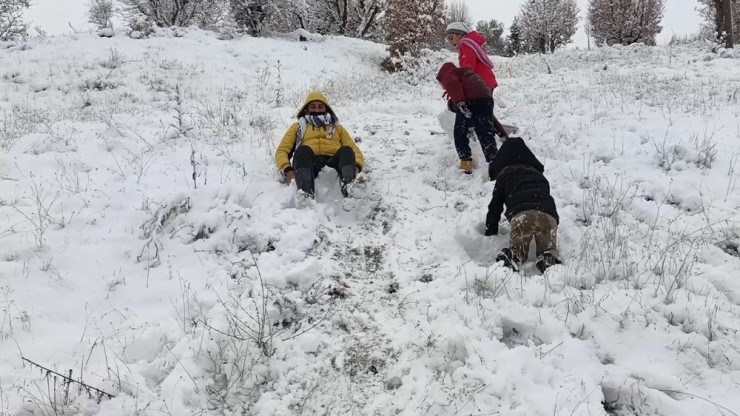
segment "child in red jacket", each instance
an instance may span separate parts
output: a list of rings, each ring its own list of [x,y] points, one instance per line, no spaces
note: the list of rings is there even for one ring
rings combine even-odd
[[[497,150],[493,117],[493,100],[490,89],[484,80],[472,70],[459,68],[451,63],[445,63],[438,72],[437,79],[445,90],[448,97],[448,104],[451,111],[456,112],[456,118],[454,132],[455,145],[460,159],[460,169],[469,174],[475,169],[469,144],[468,129],[473,127],[477,135],[486,160],[490,164]]]
[[[445,33],[447,39],[458,51],[459,67],[463,69],[471,69],[484,80],[492,92],[497,88],[498,84],[494,71],[494,64],[489,57],[484,47],[486,44],[486,38],[479,32],[472,30],[463,22],[453,22],[447,26]],[[494,114],[493,121],[496,134],[504,140],[508,138],[508,134]]]
[[[448,41],[454,45],[458,50],[459,56],[459,67],[465,69],[471,69],[480,76],[486,83],[491,91],[495,90],[498,84],[495,75],[493,71],[494,65],[483,48],[486,43],[485,36],[474,30],[471,31],[465,23],[461,22],[455,22],[448,25],[445,32]]]

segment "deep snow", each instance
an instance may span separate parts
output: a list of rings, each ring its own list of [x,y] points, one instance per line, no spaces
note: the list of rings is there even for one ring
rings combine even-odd
[[[0,211],[5,222],[0,231],[0,415],[60,414],[451,415],[683,415],[740,413],[740,292],[738,159],[740,155],[740,56],[730,51],[711,52],[708,46],[610,48],[496,60],[501,86],[496,95],[499,118],[516,126],[545,166],[561,216],[559,241],[566,263],[540,276],[531,265],[516,275],[492,261],[509,236],[483,237],[483,222],[492,187],[481,167],[471,176],[459,174],[451,140],[444,133],[449,117],[433,78],[437,65],[452,55],[432,54],[409,74],[389,76],[379,71],[384,46],[340,37],[305,43],[265,39],[220,40],[206,32],[180,30],[141,40],[80,35],[2,45],[0,57]],[[321,173],[317,203],[296,201],[295,188],[280,183],[271,156],[307,92],[323,90],[367,156],[366,182],[353,188],[354,197],[342,202],[334,172]],[[100,402],[23,361],[23,357],[115,395]],[[472,144],[479,165],[483,161],[479,146]]]

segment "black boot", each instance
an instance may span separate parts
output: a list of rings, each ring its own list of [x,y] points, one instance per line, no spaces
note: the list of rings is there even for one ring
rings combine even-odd
[[[332,167],[337,171],[340,181],[341,190],[344,197],[348,197],[348,187],[356,178],[357,173],[356,158],[353,149],[348,146],[342,146],[327,163],[327,165]]]
[[[545,252],[537,258],[536,263],[536,268],[542,273],[544,273],[546,269],[554,265],[561,264],[563,263],[550,252]]]
[[[509,248],[503,248],[500,252],[496,258],[496,262],[503,262],[505,267],[507,267],[515,271],[519,271],[519,263],[513,251]]]
[[[355,165],[349,166],[351,165],[341,166],[340,174],[341,186],[341,190],[344,197],[348,197],[348,186],[353,183],[356,178],[357,173],[357,169]]]

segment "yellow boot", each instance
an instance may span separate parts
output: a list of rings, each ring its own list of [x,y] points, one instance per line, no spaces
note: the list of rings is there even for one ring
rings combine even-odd
[[[460,159],[459,169],[463,171],[467,174],[471,174],[475,167],[474,162],[472,159],[468,160],[464,159]]]

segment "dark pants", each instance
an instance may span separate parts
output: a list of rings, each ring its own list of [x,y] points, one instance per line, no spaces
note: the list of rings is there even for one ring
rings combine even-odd
[[[316,156],[311,148],[302,144],[296,149],[293,160],[293,166],[295,170],[297,188],[303,191],[309,195],[313,196],[315,192],[314,180],[325,166],[329,166],[337,171],[341,182],[343,196],[347,196],[347,186],[355,180],[357,171],[355,154],[352,148],[347,146],[342,146],[332,157],[320,156]]]
[[[536,253],[538,257],[548,251],[554,258],[559,260],[559,255],[557,247],[557,222],[554,217],[544,212],[533,210],[528,210],[514,216],[511,221],[510,242],[510,246],[514,253],[519,264],[524,263],[527,259],[531,242],[534,238],[536,245]]]
[[[458,111],[456,117],[454,132],[455,145],[460,159],[471,159],[472,155],[469,142],[468,131],[470,127],[474,128],[484,154],[486,161],[490,163],[497,151],[497,147],[495,139],[495,132],[493,116],[493,109],[494,103],[492,98],[485,98],[465,102],[473,116],[469,119]]]

